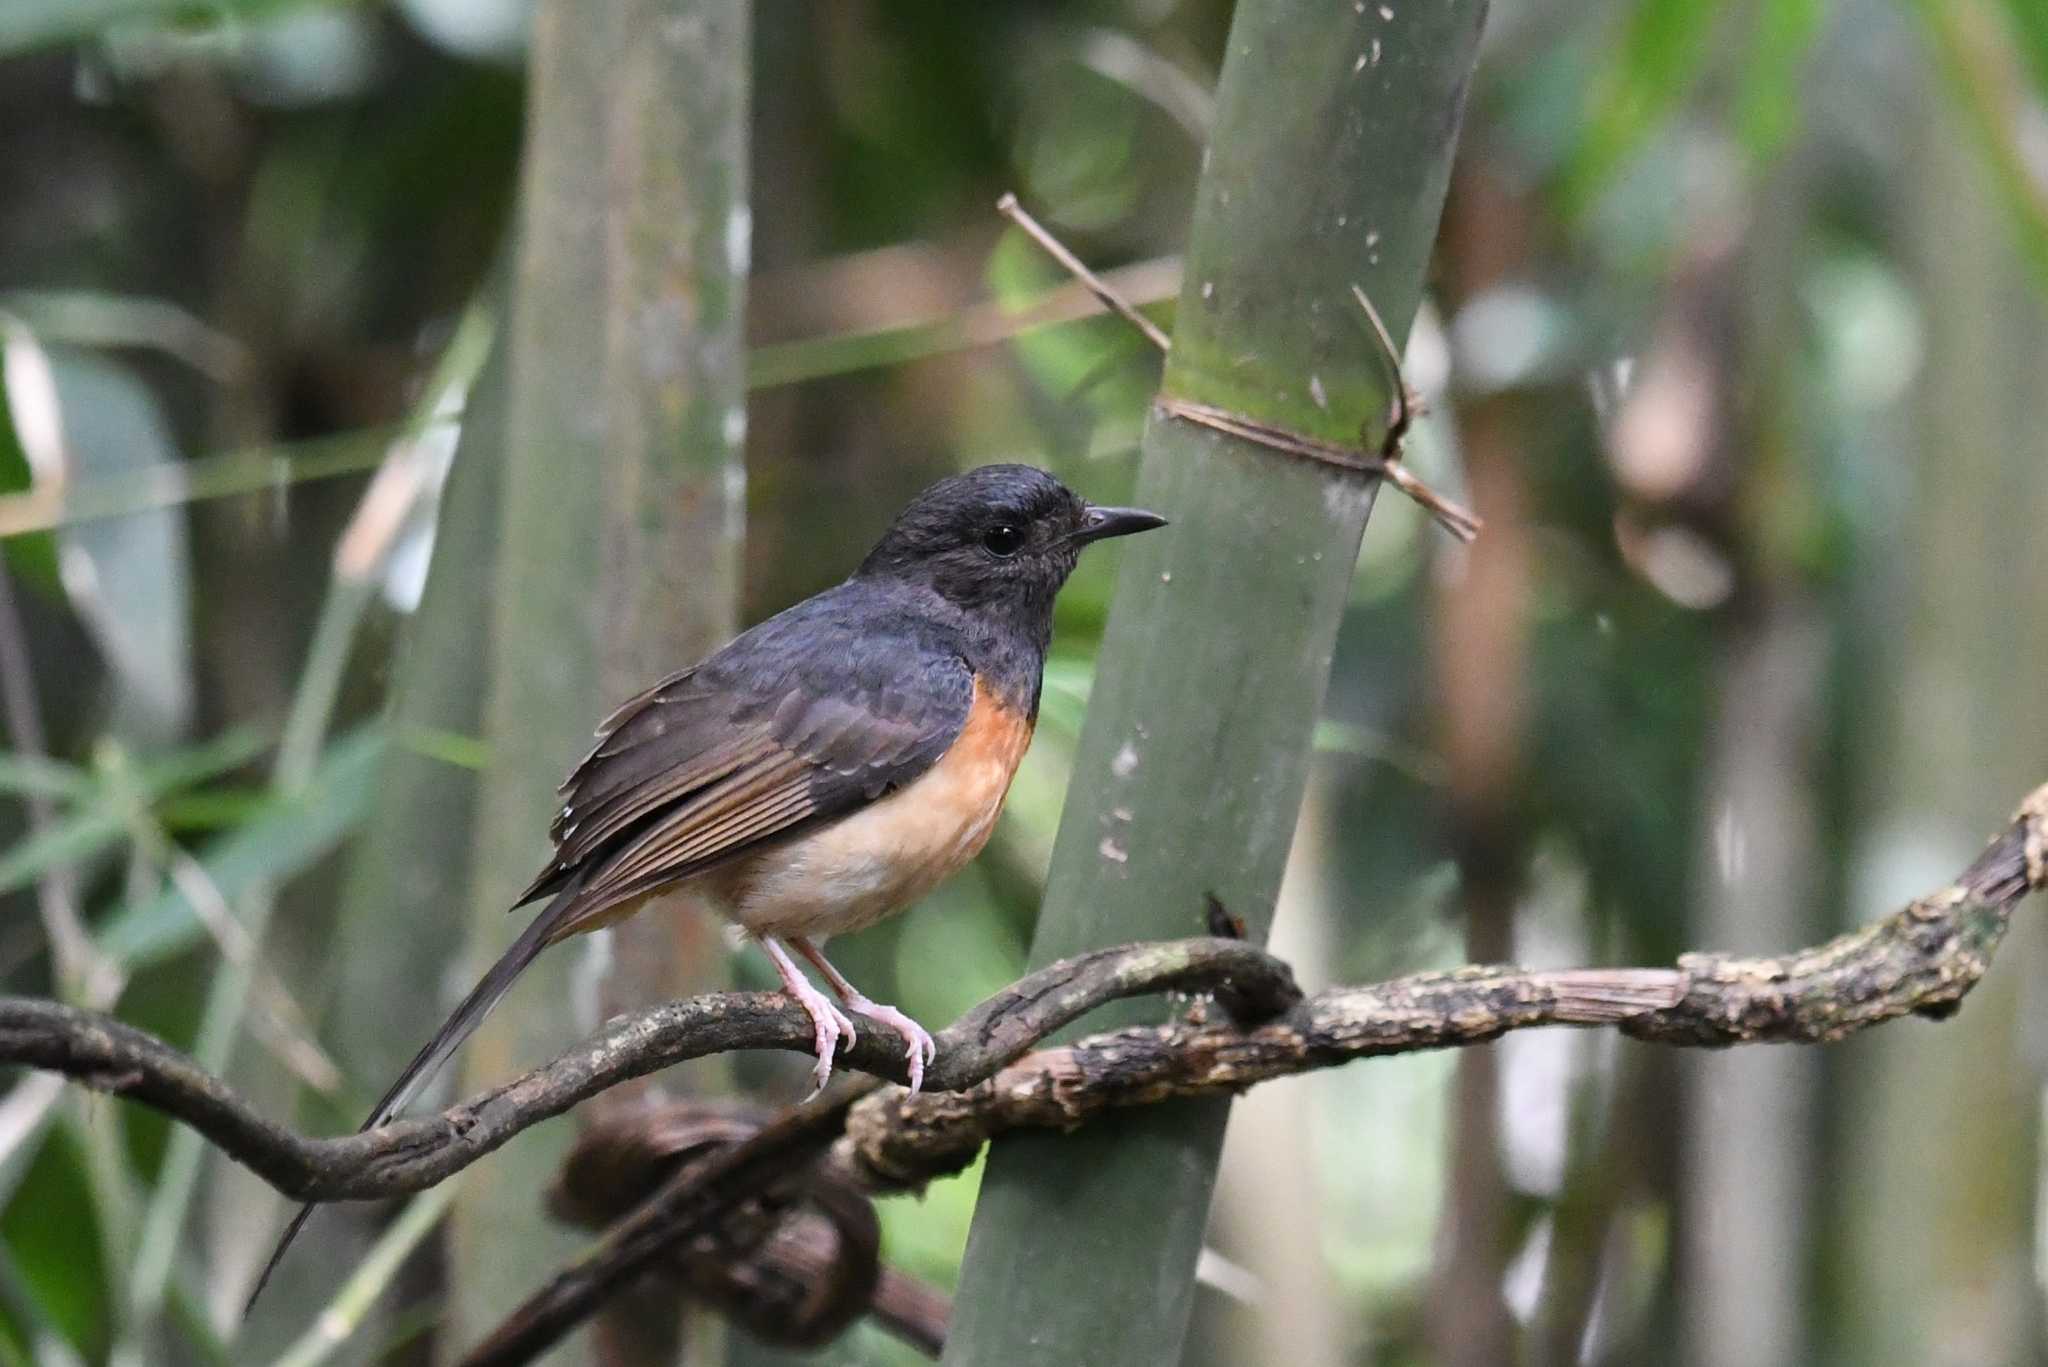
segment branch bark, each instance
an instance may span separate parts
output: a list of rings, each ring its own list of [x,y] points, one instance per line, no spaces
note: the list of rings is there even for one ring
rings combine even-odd
[[[319,1202],[384,1197],[425,1189],[468,1166],[523,1131],[612,1086],[688,1059],[744,1048],[812,1049],[812,1030],[804,1011],[779,993],[734,992],[701,995],[614,1019],[590,1038],[540,1068],[435,1114],[403,1119],[364,1133],[328,1139],[308,1138],[262,1117],[220,1080],[160,1039],[110,1017],[39,998],[0,997],[0,1060],[65,1073],[88,1087],[148,1104],[189,1125],[290,1198]],[[1256,949],[1230,940],[1198,939],[1118,948],[1076,957],[1035,973],[976,1007],[940,1036],[941,1058],[927,1073],[926,1086],[956,1089],[973,1085],[1022,1055],[1039,1039],[1108,1001],[1157,992],[1230,988],[1247,1001],[1279,1011],[1300,997],[1285,966]],[[865,1032],[843,1063],[879,1077],[903,1079],[901,1049],[878,1032]]]
[[[1908,1013],[1945,1019],[1985,973],[2021,897],[2048,886],[2048,786],[2041,787],[1958,879],[1887,918],[1815,947],[1767,959],[1694,952],[1670,968],[1545,970],[1474,966],[1300,997],[1287,966],[1239,940],[1204,938],[1120,947],[1063,960],[1003,990],[945,1030],[922,1096],[868,1082],[787,1113],[748,1139],[675,1173],[592,1253],[551,1282],[544,1324],[554,1339],[605,1294],[766,1183],[787,1179],[830,1148],[833,1167],[872,1190],[903,1190],[960,1168],[990,1135],[1021,1128],[1072,1128],[1110,1109],[1237,1091],[1263,1080],[1380,1055],[1465,1045],[1542,1025],[1616,1026],[1635,1039],[1696,1048],[1759,1043],[1828,1043]],[[449,1109],[343,1138],[310,1139],[261,1117],[220,1080],[156,1037],[104,1015],[40,999],[0,997],[0,1061],[57,1071],[86,1086],[151,1105],[188,1125],[289,1197],[319,1201],[380,1197],[427,1188],[585,1097],[684,1059],[735,1048],[809,1049],[809,1020],[777,993],[705,994],[620,1018],[550,1063]],[[1064,1047],[1027,1052],[1050,1033],[1111,1000],[1167,991],[1212,993],[1236,1018],[1215,1021],[1204,1003],[1185,1021],[1098,1035]],[[864,1034],[846,1062],[877,1077],[901,1078],[901,1055],[892,1042]],[[518,1361],[538,1340],[514,1334],[476,1361]]]

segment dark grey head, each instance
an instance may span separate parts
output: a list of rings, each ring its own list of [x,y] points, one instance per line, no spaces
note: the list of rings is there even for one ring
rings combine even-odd
[[[1091,506],[1047,472],[1023,464],[984,466],[929,486],[908,505],[857,570],[856,578],[903,580],[928,585],[948,600],[963,607],[1006,614],[1019,625],[1042,631],[1049,628],[1052,599],[1075,567],[1081,549],[1089,542],[1163,526],[1165,519],[1144,510]]]

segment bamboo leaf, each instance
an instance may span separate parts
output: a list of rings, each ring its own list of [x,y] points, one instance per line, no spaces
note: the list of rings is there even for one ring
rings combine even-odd
[[[1584,213],[1614,175],[1647,143],[1696,85],[1711,55],[1715,25],[1726,17],[1724,7],[1687,0],[1639,0],[1628,17],[1614,58],[1602,65],[1591,88],[1585,126],[1564,170],[1560,193],[1567,213]]]
[[[153,801],[167,795],[205,783],[254,761],[270,745],[269,737],[255,727],[236,727],[219,735],[150,760],[139,767],[134,782],[145,800]]]
[[[39,833],[25,839],[0,856],[0,895],[28,886],[51,868],[91,860],[125,839],[128,831],[128,801],[151,802],[245,764],[262,750],[261,734],[241,728],[199,745],[184,748],[147,765],[133,777],[110,784],[96,782],[83,772],[51,761],[12,756],[0,758],[0,787],[21,784],[19,791],[30,791],[29,785],[43,785],[76,804],[74,810]]]
[[[2021,52],[2028,65],[2037,98],[2048,98],[2048,8],[2034,0],[2005,0],[2005,8]]]
[[[93,1362],[104,1354],[109,1326],[104,1260],[87,1163],[72,1134],[59,1130],[39,1148],[26,1180],[9,1201],[0,1222],[0,1251],[11,1260],[6,1272],[18,1278],[18,1291],[35,1306],[44,1332],[59,1336],[66,1346]]]
[[[36,756],[0,753],[0,791],[12,796],[38,796],[61,800],[78,800],[92,788],[92,779],[86,772],[63,762]]]
[[[1753,163],[1767,163],[1797,130],[1804,91],[1802,75],[1829,11],[1826,0],[1762,0],[1744,63],[1736,106],[1736,123],[1746,150]]]
[[[116,734],[166,741],[184,731],[192,704],[191,594],[186,529],[181,514],[159,509],[114,522],[71,526],[58,533],[58,548],[67,598],[99,648],[115,686]],[[122,483],[180,462],[167,420],[150,388],[126,365],[73,347],[45,347],[55,388],[61,436],[58,485],[74,479]]]
[[[164,25],[246,18],[310,4],[312,0],[10,0],[0,11],[0,58],[42,47],[90,39],[117,25],[154,23]]]
[[[201,864],[223,895],[231,900],[261,884],[286,881],[332,851],[368,811],[375,791],[376,766],[385,744],[381,730],[366,727],[331,744],[304,788],[286,796],[273,797],[250,822],[210,844],[200,855]],[[102,932],[102,948],[134,970],[180,954],[204,938],[205,931],[189,902],[173,887],[151,900],[122,908]]]
[[[30,885],[54,867],[79,864],[96,857],[122,840],[127,830],[123,813],[107,804],[77,810],[11,848],[0,860],[0,896]]]

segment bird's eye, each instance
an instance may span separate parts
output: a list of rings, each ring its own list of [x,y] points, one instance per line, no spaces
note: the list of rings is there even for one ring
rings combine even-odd
[[[1013,555],[1023,546],[1024,534],[1020,529],[1010,524],[996,524],[984,531],[981,539],[983,547],[994,556],[1005,558]]]

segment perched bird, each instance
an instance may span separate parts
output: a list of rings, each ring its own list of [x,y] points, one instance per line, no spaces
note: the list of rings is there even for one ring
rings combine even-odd
[[[870,1001],[828,963],[820,948],[826,936],[858,930],[908,906],[966,864],[985,844],[1034,729],[1055,597],[1087,543],[1164,526],[1164,519],[1144,510],[1090,506],[1048,473],[1024,465],[992,465],[937,482],[911,501],[849,579],[755,626],[703,661],[669,676],[623,704],[598,728],[596,745],[569,774],[551,830],[555,853],[514,905],[547,899],[544,907],[409,1064],[363,1123],[365,1131],[389,1120],[476,1028],[542,949],[685,893],[708,903],[759,943],[813,1023],[816,1088],[827,1083],[838,1044],[855,1038],[849,1010],[897,1032],[905,1042],[912,1091],[935,1053],[931,1034],[898,1009]],[[256,1287],[257,1292],[310,1212],[307,1206],[286,1231]],[[791,952],[815,966],[845,1010],[808,981]]]

